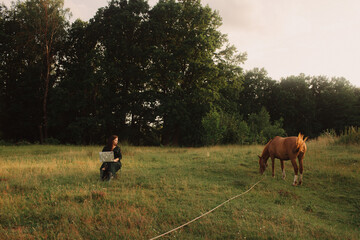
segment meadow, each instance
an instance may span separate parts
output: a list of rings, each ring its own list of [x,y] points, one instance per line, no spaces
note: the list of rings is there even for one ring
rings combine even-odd
[[[288,179],[282,180],[279,160],[275,165],[275,178],[271,178],[271,169],[266,169],[264,178],[260,175],[257,155],[261,153],[263,146],[219,146],[198,148],[146,147],[122,146],[123,158],[123,167],[117,179],[109,182],[99,181],[99,166],[98,153],[103,146],[60,146],[50,145],[0,146],[0,239],[150,239],[181,225],[199,216],[230,198],[248,190],[256,181],[263,180],[246,194],[227,203],[213,212],[183,228],[165,236],[160,239],[360,239],[360,145],[345,145],[335,144],[330,137],[308,142],[308,150],[304,163],[304,182],[302,186],[292,187],[293,169],[290,162],[284,163]]]

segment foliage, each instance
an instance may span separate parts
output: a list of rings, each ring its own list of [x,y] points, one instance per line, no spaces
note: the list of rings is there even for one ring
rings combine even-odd
[[[1,171],[0,182],[0,239],[98,239],[100,235],[102,239],[150,239],[181,225],[212,209],[232,197],[244,192],[262,178],[258,172],[257,155],[262,152],[263,146],[222,146],[198,148],[144,147],[122,146],[123,156],[123,167],[117,179],[109,183],[98,180],[100,164],[98,160],[98,152],[101,146],[57,146],[28,145],[24,146],[0,146]],[[280,163],[277,159],[275,165],[275,178],[272,178],[268,168],[262,182],[246,194],[229,202],[210,214],[167,236],[174,239],[278,239],[360,239],[360,208],[359,201],[360,189],[359,185],[360,175],[358,146],[330,145],[310,140],[304,164],[304,182],[302,186],[296,187],[291,186],[293,171],[290,161],[284,162],[288,177],[282,181]]]
[[[3,104],[2,109],[8,113],[1,117],[3,132],[6,138],[18,138],[25,137],[30,140],[34,140],[35,136],[40,136],[40,139],[47,138],[47,106],[48,96],[56,80],[56,70],[58,67],[58,59],[61,58],[60,52],[66,33],[68,10],[63,8],[63,0],[29,0],[22,2],[18,2],[9,9],[1,7],[1,35],[2,39],[0,60],[0,64],[1,83],[0,87]]]
[[[274,121],[276,122],[272,125],[269,125],[264,128],[262,132],[263,136],[265,137],[266,141],[268,141],[276,136],[286,136],[286,132],[285,131],[282,127],[282,119],[278,120],[280,121]]]
[[[47,142],[43,138],[57,139],[62,143],[85,144],[103,144],[109,135],[117,134],[121,140],[137,145],[161,145],[200,146],[206,144],[263,143],[276,135],[296,135],[301,132],[310,137],[317,137],[327,129],[333,129],[338,133],[348,126],[360,126],[360,91],[343,78],[328,78],[324,76],[307,76],[303,74],[283,78],[278,81],[271,79],[265,69],[254,68],[245,72],[242,67],[247,57],[247,53],[240,53],[219,30],[222,22],[219,13],[202,4],[200,0],[161,0],[151,9],[146,0],[113,0],[103,7],[87,22],[78,19],[70,25],[68,21],[69,10],[63,8],[63,0],[27,0],[13,3],[10,8],[0,5],[0,137],[5,141]],[[211,129],[211,121],[219,125],[218,129]]]
[[[266,70],[262,68],[263,69],[254,68],[253,70],[249,70],[245,72],[244,77],[243,90],[239,95],[237,102],[239,106],[239,111],[244,115],[247,120],[250,114],[260,112],[261,108],[264,107],[274,113],[275,116],[276,112],[276,103],[278,103],[281,96],[278,96],[275,91],[277,90],[277,83],[268,76]],[[276,119],[280,118],[277,115]]]
[[[219,144],[223,136],[225,129],[223,125],[221,123],[221,117],[219,113],[215,110],[211,110],[202,120],[202,127],[204,128],[203,141],[205,145],[214,145]]]
[[[247,143],[249,136],[249,128],[247,123],[243,120],[241,116],[237,116],[224,113],[222,116],[222,124],[224,127],[224,129],[221,143],[226,144],[243,144]]]
[[[264,143],[276,136],[286,136],[285,130],[282,127],[282,118],[271,125],[269,113],[263,107],[260,112],[251,114],[249,118],[248,122],[244,121],[241,116],[237,116],[225,113],[225,112],[214,110],[210,111],[202,120],[202,126],[204,130],[204,144],[208,145],[225,144],[231,144],[235,143],[239,144],[252,143]]]
[[[280,105],[280,115],[284,120],[284,124],[286,127],[286,132],[291,135],[296,135],[300,132],[303,132],[309,134],[311,133],[310,129],[312,128],[311,124],[313,123],[314,116],[311,116],[315,113],[314,109],[315,105],[313,100],[312,102],[312,95],[309,90],[310,86],[309,81],[311,79],[303,74],[298,75],[300,76],[291,76],[284,79],[280,82],[279,89],[280,94],[282,97],[282,102]]]
[[[263,106],[259,113],[254,113],[250,114],[249,119],[250,135],[249,137],[251,142],[255,142],[258,143],[263,144],[267,142],[272,138],[276,136],[285,136],[285,131],[282,127],[282,119],[281,119],[277,121],[276,120],[274,124],[271,124],[270,120],[270,116],[269,114]]]
[[[360,114],[358,89],[350,85],[348,81],[343,78],[335,78],[329,79],[323,76],[317,76],[311,77],[304,74],[284,78],[279,82],[270,79],[264,69],[255,69],[245,73],[244,89],[243,94],[239,100],[244,117],[259,110],[264,107],[269,111],[271,120],[273,121],[283,118],[283,127],[288,135],[297,135],[298,132],[302,132],[311,137],[319,136],[324,130],[333,128],[339,133],[346,125],[351,125],[358,126]]]
[[[217,77],[218,71],[214,61],[214,52],[222,46],[224,40],[222,35],[217,29],[221,24],[220,17],[207,6],[203,7],[199,1],[181,1],[177,2],[171,1],[160,1],[149,13],[149,27],[152,34],[151,41],[152,48],[151,55],[150,75],[152,80],[150,85],[154,92],[158,105],[156,109],[157,115],[163,120],[162,139],[162,144],[198,145],[201,141],[201,120],[210,109],[210,105],[217,97],[217,89],[220,83]]]

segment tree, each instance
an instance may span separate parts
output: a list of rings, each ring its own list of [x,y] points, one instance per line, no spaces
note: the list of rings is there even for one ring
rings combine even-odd
[[[274,124],[271,124],[269,112],[263,107],[262,107],[260,111],[261,112],[250,114],[249,118],[248,123],[250,130],[250,142],[260,143],[263,144],[270,140],[271,139],[276,136],[285,136],[286,132],[285,131],[282,127],[282,119],[279,120],[274,122]]]
[[[223,35],[217,30],[221,23],[220,17],[208,7],[203,7],[199,1],[187,0],[176,2],[172,0],[162,0],[149,12],[149,30],[152,34],[151,43],[152,47],[150,71],[151,77],[151,86],[156,94],[156,99],[158,103],[157,114],[163,121],[162,135],[162,144],[196,145],[201,143],[202,135],[201,120],[210,110],[211,103],[217,94],[216,89],[219,83],[217,79],[218,70],[214,60],[214,54],[224,43]]]
[[[23,114],[27,112],[26,106],[33,101],[32,109],[40,108],[40,114],[38,114],[39,110],[35,110],[34,113],[27,113],[31,124],[37,123],[40,129],[40,138],[41,142],[48,137],[47,128],[48,128],[47,109],[47,104],[49,92],[55,82],[56,78],[57,63],[60,57],[58,54],[66,32],[68,10],[63,8],[63,0],[29,0],[24,2],[18,2],[11,6],[10,10],[5,9],[5,21],[2,22],[5,26],[3,34],[5,41],[6,50],[2,56],[2,74],[4,76],[4,85],[6,89],[5,100],[7,102],[5,108],[11,109],[15,109],[14,115],[11,115],[11,118],[19,114]],[[12,129],[12,125],[18,125],[15,120],[12,123],[11,119],[5,119],[6,125]],[[25,91],[26,103],[21,101],[22,95]],[[17,65],[19,73],[16,73],[10,69],[15,67]],[[29,88],[20,90],[16,89],[25,86]],[[43,116],[39,120],[38,116]],[[20,131],[25,131],[20,127]],[[41,99],[39,103],[39,94]],[[31,125],[32,130],[35,127]]]
[[[5,6],[1,6],[1,20],[0,63],[0,71],[1,77],[0,86],[1,124],[3,137],[8,140],[30,139],[33,140],[32,135],[37,135],[37,125],[40,119],[37,117],[41,115],[40,109],[33,106],[39,106],[41,100],[37,97],[40,93],[38,89],[39,79],[39,74],[36,62],[36,58],[25,45],[26,39],[20,33],[24,31],[22,20],[19,16],[19,11],[16,5],[12,5],[9,9]]]
[[[203,138],[203,143],[206,145],[214,145],[219,144],[223,137],[224,131],[225,131],[224,127],[225,126],[221,124],[221,117],[219,113],[214,109],[212,109],[207,115],[203,117],[202,121],[202,125],[204,129]]]
[[[220,52],[215,55],[218,72],[217,78],[218,84],[216,91],[219,95],[214,104],[224,112],[231,115],[234,114],[238,117],[242,115],[242,114],[238,100],[241,96],[243,92],[243,88],[244,76],[243,70],[239,65],[244,63],[247,57],[247,53],[238,53],[235,47],[227,45],[225,49],[221,50]]]
[[[242,118],[242,117],[233,113],[223,113],[223,114],[221,118],[221,126],[224,128],[221,141],[222,144],[244,144],[248,140],[250,132],[248,125]]]
[[[47,139],[48,135],[48,126],[47,105],[49,92],[49,88],[53,86],[55,79],[50,79],[52,73],[56,68],[56,57],[59,50],[66,34],[65,29],[67,25],[66,18],[69,12],[69,10],[63,8],[64,6],[63,0],[30,0],[25,2],[25,4],[19,6],[20,14],[26,19],[25,26],[25,32],[21,33],[27,36],[29,45],[33,45],[35,51],[37,51],[39,55],[39,60],[42,62],[43,66],[40,72],[40,77],[43,81],[42,92],[43,90],[42,111],[42,122],[39,126],[40,130],[40,139],[43,143],[43,138]]]
[[[276,81],[272,80],[265,69],[254,68],[254,69],[247,71],[244,75],[243,89],[239,95],[237,102],[239,106],[239,112],[247,119],[251,113],[255,113],[260,111],[262,107],[266,107],[266,109],[270,109],[274,119],[278,119],[276,107],[279,100],[275,93],[276,87],[277,86]]]
[[[118,1],[112,0],[106,8],[101,8],[90,22],[89,27],[89,32],[96,40],[96,46],[101,50],[102,58],[98,70],[102,75],[102,84],[99,99],[101,108],[100,110],[102,117],[105,121],[105,131],[108,135],[114,132],[122,132],[119,136],[120,140],[129,140],[134,143],[138,143],[137,141],[142,138],[141,134],[144,129],[148,128],[148,122],[151,122],[155,118],[152,113],[152,109],[155,102],[152,98],[151,90],[148,86],[149,82],[147,71],[149,63],[149,58],[148,33],[145,24],[148,20],[148,15],[149,7],[146,1],[142,0],[122,0]]]
[[[310,77],[301,74],[298,76],[290,76],[281,80],[279,87],[278,95],[281,97],[281,101],[278,103],[280,115],[284,120],[284,127],[286,131],[289,135],[296,135],[300,132],[304,133],[302,134],[313,136],[312,128],[314,128],[315,110],[315,102],[313,97],[310,91]]]
[[[356,107],[357,97],[356,93],[357,89],[352,86],[349,81],[343,78],[333,78],[330,80],[326,77],[320,76],[311,78],[311,84],[310,88],[316,103],[316,108],[314,112],[316,113],[317,124],[316,133],[318,134],[327,129],[335,129],[338,133],[341,131],[347,126],[358,126],[358,107]]]
[[[89,24],[78,19],[71,26],[68,31],[68,35],[64,45],[64,53],[65,57],[60,61],[62,71],[60,73],[61,77],[55,87],[49,103],[50,107],[49,119],[51,120],[50,131],[52,135],[64,142],[68,142],[81,144],[98,143],[106,138],[104,126],[104,120],[101,116],[100,109],[100,97],[102,86],[103,73],[99,70],[103,58],[101,50],[96,46],[97,41],[93,34],[89,29]]]

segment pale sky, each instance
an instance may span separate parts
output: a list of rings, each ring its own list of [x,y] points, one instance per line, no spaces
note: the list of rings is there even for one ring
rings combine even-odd
[[[329,77],[344,77],[354,85],[360,88],[360,39],[360,0],[201,0],[204,5],[208,4],[212,9],[218,11],[223,20],[223,25],[219,31],[228,35],[230,43],[236,46],[239,52],[247,52],[248,58],[243,67],[246,71],[256,67],[266,69],[269,76],[275,80],[285,77],[302,74],[313,76],[323,75]],[[73,15],[71,22],[78,18],[86,21],[95,15],[97,9],[108,4],[108,0],[64,0],[66,7],[70,8]],[[150,7],[154,5],[159,0],[149,0]],[[9,6],[11,0],[0,0]]]

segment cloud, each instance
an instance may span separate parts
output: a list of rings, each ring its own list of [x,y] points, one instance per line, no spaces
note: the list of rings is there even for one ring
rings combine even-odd
[[[224,23],[226,23],[225,27],[229,29],[233,28],[247,30],[258,29],[259,25],[255,18],[259,14],[256,14],[260,11],[258,7],[259,7],[256,1],[246,0],[241,1],[235,0],[220,1],[216,0],[203,0],[202,3],[209,5],[213,9],[217,10],[222,18]]]
[[[94,16],[99,8],[104,7],[108,5],[108,1],[106,0],[95,0],[97,1],[91,0],[86,0],[88,1],[80,0],[64,0],[64,4],[66,8],[69,8],[73,15],[72,21],[73,21],[78,18],[79,18],[84,21],[87,21]]]
[[[256,67],[264,67],[274,79],[302,73],[310,75],[343,76],[356,85],[360,87],[360,75],[356,69],[360,64],[360,50],[357,46],[360,41],[360,32],[355,30],[360,28],[360,2],[356,0],[345,0],[341,1],[333,0],[303,0],[299,1],[293,0],[229,0],[225,1],[211,0],[202,0],[213,9],[217,9],[223,20],[222,32],[227,33],[230,43],[234,44],[241,52],[246,51],[248,55],[248,59],[244,66],[247,70]]]

